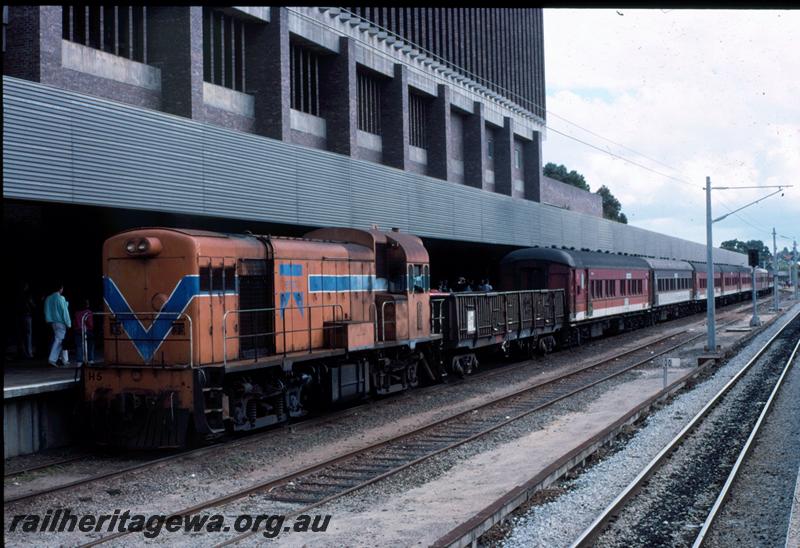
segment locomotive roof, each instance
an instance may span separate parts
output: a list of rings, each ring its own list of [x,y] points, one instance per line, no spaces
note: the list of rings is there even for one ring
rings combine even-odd
[[[177,228],[169,227],[152,227],[148,226],[146,227],[140,227],[128,229],[120,232],[120,234],[129,232],[145,230],[156,230],[169,231],[184,234],[195,237],[207,237],[228,238],[236,235],[232,234],[196,229]]]
[[[546,248],[527,248],[511,252],[502,259],[502,263],[529,260],[535,260],[553,262],[567,265],[576,268],[634,268],[649,269],[648,264],[641,257],[628,256],[616,254],[587,251],[581,251]]]

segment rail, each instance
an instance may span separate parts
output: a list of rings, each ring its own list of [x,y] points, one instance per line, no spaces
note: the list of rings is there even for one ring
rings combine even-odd
[[[762,410],[757,420],[728,477],[693,544],[693,548],[700,548],[703,544],[708,533],[722,505],[727,497],[733,483],[745,459],[750,451],[754,441],[760,430],[761,426],[770,410],[773,403],[796,356],[800,347],[800,341],[798,341],[795,346],[782,372]]]
[[[224,313],[222,322],[223,336],[223,364],[227,367],[228,359],[228,341],[250,338],[281,336],[283,340],[283,352],[279,353],[276,351],[263,353],[262,357],[266,355],[287,355],[287,335],[293,335],[297,333],[308,333],[308,352],[310,353],[314,350],[312,342],[312,336],[315,331],[322,331],[324,337],[325,330],[337,329],[337,322],[344,320],[343,306],[339,304],[323,304],[321,305],[312,305],[301,307],[287,307],[279,308],[273,307],[250,309],[239,309],[229,310]],[[282,329],[256,333],[240,334],[228,336],[228,316],[236,313],[240,319],[241,314],[259,313],[263,314],[273,313],[281,311],[281,321]],[[286,330],[286,311],[293,310],[308,311],[308,314],[302,314],[308,318],[307,328]],[[314,327],[312,319],[314,310],[330,308],[332,312],[333,325],[325,326],[324,313],[323,316],[322,327]],[[259,355],[257,343],[254,347],[254,361],[258,361]],[[238,332],[239,322],[237,320],[236,327]],[[340,314],[337,319],[337,309]]]
[[[188,338],[173,338],[172,341],[189,341],[189,367],[194,367],[193,358],[193,323],[191,317],[184,312],[123,312],[119,313],[107,312],[93,312],[93,317],[109,317],[110,321],[109,330],[115,337],[109,337],[103,336],[104,350],[106,341],[114,341],[115,359],[119,364],[119,347],[120,333],[117,326],[121,323],[127,335],[127,339],[134,343],[134,345],[146,364],[151,364],[155,353],[155,348],[150,359],[146,359],[136,345],[137,341],[153,342],[153,337],[135,337],[131,335],[134,326],[126,327],[125,322],[135,321],[143,329],[139,317],[155,316],[150,326],[145,332],[149,334],[156,326],[158,322],[170,321],[171,325],[159,340],[156,349],[161,346],[174,327],[183,327],[178,321],[185,318],[188,322]],[[86,326],[87,314],[81,318],[81,341],[83,352],[83,365],[88,363],[88,348]],[[128,319],[118,322],[116,318],[130,316],[133,320]],[[172,317],[174,319],[162,318],[162,316]]]
[[[796,314],[771,337],[755,354],[705,405],[683,428],[650,462],[603,511],[582,533],[571,545],[571,548],[582,548],[591,544],[594,539],[603,531],[606,525],[635,494],[643,483],[652,476],[667,458],[676,448],[703,420],[710,412],[751,368],[783,332],[800,314]]]

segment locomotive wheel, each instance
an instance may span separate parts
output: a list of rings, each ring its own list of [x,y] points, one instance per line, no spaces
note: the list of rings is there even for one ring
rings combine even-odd
[[[412,388],[417,387],[419,383],[418,372],[418,362],[413,362],[406,367],[406,377],[407,385]]]
[[[471,374],[474,368],[478,365],[476,357],[472,354],[465,354],[467,355],[455,356],[452,360],[452,371],[463,378]]]
[[[461,358],[457,356],[452,358],[451,366],[451,370],[460,377],[464,378],[466,375],[462,366],[461,362]]]

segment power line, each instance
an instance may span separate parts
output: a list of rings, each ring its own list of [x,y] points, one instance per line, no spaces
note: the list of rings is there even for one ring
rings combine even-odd
[[[364,22],[413,47],[439,63],[456,71],[470,78],[477,83],[491,91],[493,89],[503,93],[509,99],[516,100],[518,105],[523,107],[528,106],[534,107],[534,111],[550,114],[588,133],[634,153],[653,162],[678,173],[678,170],[662,162],[615,141],[590,130],[558,114],[531,100],[492,81],[486,79],[452,62],[408,39],[372,21],[358,15],[344,8],[338,8],[352,18]],[[578,138],[560,131],[543,123],[546,128],[559,134],[658,175],[695,187],[692,183],[660,172],[620,155],[591,144]],[[367,42],[359,38],[354,38],[364,46],[379,53],[384,53]],[[305,14],[290,9],[294,14],[318,24],[319,22]],[[544,115],[539,118],[544,119]]]
[[[585,131],[590,134],[607,141],[622,148],[630,151],[657,164],[679,173],[680,171],[658,160],[637,151],[627,146],[612,140],[588,129],[557,114],[550,110],[546,110],[547,113]]]
[[[604,140],[675,172],[680,173],[677,169],[627,146],[599,134],[572,121],[517,93],[507,89],[495,82],[486,79],[446,59],[394,32],[343,8],[339,8],[349,16],[367,23],[405,43],[411,45],[417,50],[434,59],[441,64],[463,74],[488,90],[494,89],[505,94],[507,98],[518,101],[518,105],[525,108],[525,104],[532,106],[537,110],[558,118],[596,137]],[[610,151],[544,124],[544,127],[558,134],[657,175],[691,187],[697,189],[696,185],[687,180],[669,175],[651,168],[624,156]],[[758,227],[733,210],[720,200],[723,206],[747,224],[759,231],[770,232],[762,227]],[[315,19],[294,10],[289,10],[299,16],[319,24]],[[378,49],[361,39],[354,38],[368,48],[380,53]],[[424,75],[429,79],[436,80],[430,76]]]
[[[605,153],[658,175],[692,187],[697,189],[697,186],[686,180],[674,177],[655,170],[627,158],[604,149],[573,136],[555,129],[550,126],[545,126],[550,130],[597,150]]]

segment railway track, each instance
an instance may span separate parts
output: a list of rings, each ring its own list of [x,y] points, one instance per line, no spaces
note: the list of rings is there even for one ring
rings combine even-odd
[[[355,414],[376,402],[369,401],[356,406],[286,425],[281,428],[252,434],[233,440],[167,455],[72,481],[45,489],[11,496],[4,499],[4,506],[46,496],[55,493],[152,469],[169,464],[206,456],[222,450],[232,451],[245,446],[266,442],[276,436],[284,435],[287,428],[294,430],[305,429],[330,423]],[[466,378],[426,387],[398,395],[394,398],[415,397],[466,382],[474,382],[500,375],[507,375],[530,365],[528,359],[514,364],[509,364],[483,370]],[[60,460],[18,470],[5,474],[6,478],[43,470],[77,462],[91,457],[83,456],[70,456]],[[665,335],[625,352],[615,354],[610,360],[621,358],[656,343],[688,332],[692,326],[700,324],[702,320],[669,332]],[[747,304],[738,306],[719,318],[721,323],[718,329],[726,327],[725,319],[751,306]],[[770,302],[770,299],[763,299],[758,306]],[[694,341],[703,335],[698,335],[690,339]],[[554,382],[565,377],[559,377],[550,382]],[[386,399],[377,402],[390,401]]]
[[[553,378],[431,423],[396,437],[355,450],[280,477],[255,484],[171,513],[175,515],[190,515],[212,508],[219,508],[257,493],[260,508],[268,508],[271,503],[287,510],[280,512],[290,517],[306,513],[315,508],[381,481],[443,453],[482,437],[556,403],[647,364],[656,358],[704,337],[705,333],[689,334],[690,325],[682,329],[636,347],[589,364]],[[84,547],[94,546],[131,534],[120,532],[90,541]],[[225,541],[220,546],[236,543],[256,533],[252,532]],[[719,330],[734,322],[720,323]],[[680,340],[669,343],[674,337]]]
[[[4,478],[10,478],[34,472],[56,467],[86,459],[88,455],[72,455],[38,464],[21,468],[13,469],[4,473]]]
[[[766,416],[786,374],[795,361],[800,345],[800,313],[778,331],[656,456],[575,541],[572,546],[637,544],[641,545],[692,544],[696,548],[702,545]]]

